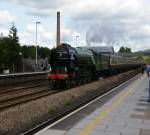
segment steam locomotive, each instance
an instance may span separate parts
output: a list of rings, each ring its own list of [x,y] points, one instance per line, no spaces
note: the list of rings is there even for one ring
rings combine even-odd
[[[114,53],[113,48],[109,47],[106,48],[102,47],[88,47],[90,48],[84,47],[77,47],[75,48],[68,44],[64,43],[63,42],[60,46],[51,50],[50,62],[51,70],[48,76],[49,81],[54,87],[58,87],[69,88],[73,86],[89,82],[92,80],[97,80],[100,76],[108,74],[112,74],[122,72],[127,70],[134,69],[140,67],[143,63],[144,62],[138,60],[138,62],[136,58],[131,58],[119,56],[119,55]]]

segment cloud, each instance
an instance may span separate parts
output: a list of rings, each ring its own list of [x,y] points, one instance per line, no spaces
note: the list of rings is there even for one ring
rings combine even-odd
[[[27,27],[27,31],[30,33],[35,33],[36,31],[36,25],[34,24],[28,24]],[[40,33],[45,31],[45,29],[41,24],[37,24],[37,31],[40,32]]]
[[[56,1],[48,0],[41,0],[43,1],[39,0],[5,0],[5,1],[14,3],[18,5],[23,6],[27,8],[26,14],[29,15],[36,16],[45,17],[49,16],[54,12],[56,12],[56,10],[61,10],[63,7],[68,6],[73,3],[74,3],[74,0],[54,0]],[[78,1],[80,0],[75,0]]]
[[[73,42],[74,38],[78,35],[79,37],[80,34],[76,31],[72,29],[64,28],[61,29],[61,36],[62,34],[61,39],[62,42],[67,42],[68,41]]]
[[[77,22],[74,24],[77,29],[87,30],[86,37],[87,43],[92,43],[90,42],[102,44],[104,43],[108,45],[119,46],[123,43],[123,45],[128,46],[133,48],[134,45],[134,50],[136,50],[140,48],[140,44],[141,44],[141,48],[142,50],[143,46],[148,47],[150,34],[149,30],[150,24],[150,19],[149,15],[150,11],[149,5],[150,7],[150,2],[147,0],[130,0],[122,1],[116,0],[106,1],[98,0],[100,1],[92,0],[94,1],[85,0],[87,1],[82,1],[71,7],[72,8],[68,7],[67,9],[70,14],[71,10],[74,13],[70,16],[72,17],[72,22]],[[136,49],[136,44],[138,44],[137,48]],[[78,7],[76,11],[75,7]]]
[[[46,19],[43,17],[48,17],[52,15],[56,15],[56,11],[60,10],[63,16],[61,16],[62,24],[62,33],[61,37],[63,41],[68,42],[66,41],[73,42],[75,37],[78,33],[80,36],[80,42],[84,43],[85,39],[89,44],[89,42],[112,45],[119,47],[122,45],[134,48],[134,50],[143,49],[143,45],[145,47],[144,49],[149,47],[150,38],[150,19],[149,15],[150,11],[150,0],[128,0],[124,1],[116,0],[107,1],[101,0],[55,0],[56,1],[48,0],[4,0],[8,2],[12,2],[20,6],[24,6],[24,11],[29,18],[29,14],[36,17],[41,17],[41,19]],[[43,44],[45,41],[50,42],[50,41],[55,45],[55,33],[54,29],[50,34],[45,27],[40,26],[38,27]],[[35,31],[35,26],[29,25],[26,30],[28,34],[34,35]]]
[[[8,36],[9,32],[8,30],[4,28],[0,28],[0,32],[1,36]]]
[[[52,40],[54,39],[53,34],[48,31],[47,30],[46,28],[41,25],[40,25],[36,28],[38,28],[37,31],[37,36],[38,36],[37,40],[39,45],[42,46],[52,47],[54,41]],[[21,44],[30,45],[35,45],[35,39],[36,29],[34,24],[28,24],[26,29],[25,32],[21,33],[23,32],[19,33],[20,38],[20,42]]]
[[[58,0],[53,1],[51,0],[41,0],[43,1],[39,0],[20,0],[22,1],[18,0],[12,0],[18,4],[26,6],[31,7],[42,9],[42,8],[45,9],[54,9],[62,7],[65,5],[69,5],[71,3],[75,1],[72,0],[68,0],[70,1],[66,0],[60,0],[62,1]]]
[[[8,23],[6,24],[14,22],[17,18],[16,15],[14,15],[5,10],[1,10],[3,11],[0,11],[0,25],[6,25],[4,24]]]
[[[44,9],[30,8],[31,9],[27,11],[26,14],[29,15],[34,16],[47,17],[51,15],[53,14],[51,13],[55,13],[53,11],[49,9],[46,9],[42,10]]]

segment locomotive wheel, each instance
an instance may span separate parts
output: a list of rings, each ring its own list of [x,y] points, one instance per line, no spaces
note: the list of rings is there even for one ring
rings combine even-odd
[[[55,84],[53,84],[53,88],[56,89],[59,87]]]
[[[88,83],[91,82],[91,77],[88,77],[87,79]]]
[[[77,86],[77,82],[75,81],[73,81],[72,84],[73,87]]]
[[[86,78],[83,78],[83,84],[86,84]]]
[[[86,83],[90,82],[89,81],[89,77],[86,78]]]
[[[86,78],[84,76],[82,79],[82,84],[86,84]]]
[[[78,87],[79,86],[82,84],[82,80],[80,78],[77,83],[78,83]]]
[[[53,84],[52,81],[49,81],[48,84],[49,88],[53,88]]]
[[[56,83],[51,81],[50,80],[48,84],[50,89],[57,89],[58,88]]]
[[[71,83],[69,79],[65,81],[65,85],[68,90],[71,86]]]

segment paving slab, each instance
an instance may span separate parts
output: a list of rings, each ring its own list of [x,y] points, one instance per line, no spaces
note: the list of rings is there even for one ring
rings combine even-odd
[[[150,135],[150,130],[144,129],[142,129],[140,135]]]
[[[66,131],[60,130],[47,130],[43,132],[42,135],[64,135]]]

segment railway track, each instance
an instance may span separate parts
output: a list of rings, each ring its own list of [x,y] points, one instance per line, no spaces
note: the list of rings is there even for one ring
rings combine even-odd
[[[44,85],[40,87],[36,86],[37,87],[31,87],[29,90],[28,88],[22,89],[18,90],[20,89],[14,91],[14,90],[9,92],[3,93],[0,94],[0,101],[4,100],[9,99],[23,95],[30,94],[30,93],[34,93],[35,92],[36,94],[37,91],[41,91],[45,89],[48,89],[47,85]]]
[[[44,88],[46,89],[40,88],[42,89],[34,89],[34,90],[22,93],[18,96],[14,96],[10,97],[10,95],[8,99],[8,97],[2,98],[0,97],[1,98],[0,101],[0,110],[6,109],[7,108],[12,107],[16,105],[24,103],[30,101],[46,96],[54,94],[60,92],[55,90],[51,90],[48,88]]]
[[[13,86],[17,86],[24,83],[34,83],[36,80],[36,82],[39,81],[46,81],[47,79],[47,75],[49,72],[50,71],[47,71],[43,72],[30,72],[20,73],[8,74],[4,74],[0,75],[0,89],[3,88],[11,86],[11,87]]]
[[[5,89],[0,90],[0,111],[7,108],[12,107],[16,105],[31,101],[42,97],[47,96],[60,92],[62,92],[62,90],[60,91],[52,89],[53,88],[49,86],[48,81],[43,82],[37,81],[39,82],[30,82],[20,85],[17,87],[11,88],[10,86],[6,87],[5,88]]]
[[[47,81],[41,82],[40,80],[36,82],[34,81],[25,82],[24,84],[18,84],[16,87],[15,83],[13,86],[4,86],[0,87],[0,111],[2,111],[4,109],[27,102],[37,99],[42,97],[47,96],[60,92],[62,92],[62,90],[60,91],[56,90],[52,90],[52,88]]]
[[[8,88],[8,89],[6,88],[2,90],[0,90],[0,111],[2,111],[4,109],[11,107],[34,100],[40,98],[51,95],[55,94],[59,92],[62,92],[62,89],[61,91],[56,90],[52,90],[48,83],[49,82],[42,82],[44,83],[38,82],[34,82],[32,85],[32,82],[29,86],[29,83],[18,86],[20,87]]]
[[[23,83],[18,84],[14,83],[12,84],[8,84],[5,86],[1,85],[0,87],[0,91],[11,89],[17,89],[19,87],[27,87],[32,85],[36,85],[42,82],[46,82],[44,83],[48,82],[47,83],[49,82],[46,80],[40,79],[42,80],[35,80],[37,81],[34,80],[30,81],[26,81]]]
[[[37,82],[30,82],[23,84],[19,84],[19,86],[15,87],[12,88],[11,86],[5,87],[0,87],[0,111],[2,111],[4,109],[11,107],[34,100],[40,98],[54,94],[59,93],[57,92],[62,92],[62,90],[60,91],[56,90],[52,90],[49,84],[48,85],[48,81],[43,82],[43,83],[39,81]]]
[[[30,80],[30,82],[22,84],[18,84],[20,85],[12,88],[11,86],[5,87],[0,87],[0,111],[2,111],[4,109],[15,106],[16,105],[31,101],[45,96],[51,95],[59,92],[56,90],[52,90],[50,86],[48,85],[48,81],[40,82],[42,81],[32,82]]]
[[[21,85],[17,87],[11,88],[11,87],[3,89],[4,90],[0,90],[0,97],[2,93],[3,94],[8,94],[14,92],[21,92],[23,90],[32,89],[30,88],[38,87],[46,85],[48,85],[48,82],[44,82],[39,84],[38,82],[37,84],[35,83],[31,85],[27,84],[25,85]]]

